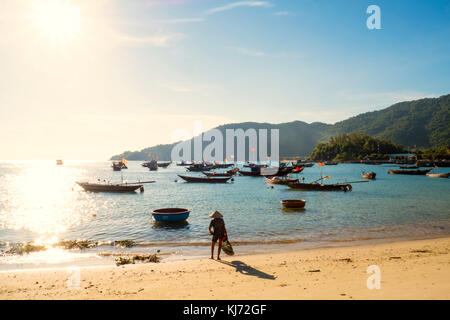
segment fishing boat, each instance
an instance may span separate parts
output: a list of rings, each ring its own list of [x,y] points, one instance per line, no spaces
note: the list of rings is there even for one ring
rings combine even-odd
[[[142,184],[102,184],[98,183],[80,182],[75,182],[79,185],[86,191],[95,192],[100,192],[121,193],[135,192],[138,188],[142,192],[144,191],[143,186]]]
[[[229,179],[230,181],[231,177],[219,178],[205,177],[207,178],[199,177],[187,176],[181,175],[177,175],[181,178],[187,182],[192,183],[226,183]]]
[[[433,169],[427,169],[423,170],[388,170],[388,173],[391,174],[411,175],[424,175],[430,172]]]
[[[168,162],[159,162],[158,161],[157,166],[163,168],[167,168],[172,162],[170,161]]]
[[[248,162],[246,163],[248,164],[244,164],[243,167],[252,168],[264,168],[268,167],[267,164],[256,164]]]
[[[324,163],[324,164],[329,166],[330,165],[336,165],[339,163],[337,162],[331,161],[327,161],[325,162]]]
[[[448,178],[450,175],[450,173],[426,173],[426,176],[434,178]]]
[[[182,163],[177,163],[177,166],[190,166],[194,164],[195,163],[190,162],[192,163],[188,163],[184,161],[180,162]]]
[[[152,212],[153,219],[159,222],[178,222],[186,220],[189,217],[190,211],[189,209],[181,208],[163,208],[161,209],[157,209]]]
[[[253,177],[257,176],[261,176],[261,173],[260,168],[252,168],[252,170],[250,171],[243,170],[239,170],[239,174],[243,176],[253,176]]]
[[[112,165],[111,165],[114,171],[122,171],[120,170],[124,169],[124,164],[121,162],[113,162]]]
[[[303,190],[322,191],[344,191],[344,192],[353,190],[351,184],[321,184],[316,182],[310,183],[302,183],[298,182],[296,183],[289,183],[288,186],[293,189]]]
[[[287,185],[290,183],[296,183],[300,181],[297,179],[283,178],[275,176],[276,177],[265,177],[266,179],[266,183],[271,184]]]
[[[212,166],[213,169],[221,169],[228,168],[234,166],[234,164],[232,163],[214,163]]]
[[[376,173],[374,172],[367,172],[369,173],[363,172],[362,174],[362,178],[367,179],[371,179],[371,180],[375,179],[376,175]]]
[[[281,200],[281,205],[282,203],[283,208],[290,209],[301,209],[305,207],[306,201],[307,200],[299,199],[290,199],[288,200]]]
[[[213,169],[213,166],[211,165],[199,164],[195,164],[186,168],[188,172],[189,171],[192,172],[196,172],[209,171]]]
[[[229,170],[231,171],[226,171],[221,173],[217,172],[201,172],[205,175],[209,177],[230,177],[236,174],[235,171],[233,171]]]

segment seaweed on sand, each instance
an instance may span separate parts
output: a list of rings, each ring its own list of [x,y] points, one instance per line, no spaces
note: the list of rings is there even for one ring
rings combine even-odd
[[[56,245],[65,249],[73,249],[77,248],[82,250],[83,249],[95,247],[98,245],[98,242],[93,241],[89,240],[63,240],[65,241],[61,241]]]
[[[43,251],[47,249],[45,246],[39,245],[34,245],[31,243],[27,243],[25,244],[21,243],[15,245],[4,253],[9,254],[16,254],[20,255],[27,254],[34,252]]]
[[[151,254],[149,255],[136,255],[131,258],[121,257],[115,259],[117,267],[118,266],[128,264],[135,264],[136,262],[147,263],[156,263],[160,262],[160,258],[155,254]]]
[[[136,243],[132,240],[116,240],[118,241],[114,241],[114,246],[130,248],[134,246],[135,244]]]

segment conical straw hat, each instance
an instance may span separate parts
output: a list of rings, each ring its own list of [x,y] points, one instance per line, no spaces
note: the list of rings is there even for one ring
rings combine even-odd
[[[223,218],[223,216],[220,212],[216,211],[212,212],[209,216],[212,218]]]

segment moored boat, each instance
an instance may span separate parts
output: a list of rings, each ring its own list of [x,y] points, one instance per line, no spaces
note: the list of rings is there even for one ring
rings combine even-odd
[[[376,173],[374,172],[367,172],[369,173],[363,172],[362,174],[362,178],[366,179],[370,179],[372,180],[376,178]]]
[[[141,184],[134,184],[130,185],[126,184],[104,184],[84,182],[75,182],[79,185],[86,191],[95,192],[101,192],[122,193],[135,192],[138,188],[142,193],[143,189],[143,185]]]
[[[155,220],[159,222],[177,222],[185,220],[189,217],[190,211],[189,209],[181,208],[164,208],[160,209],[157,209],[152,212],[152,215]]]
[[[409,175],[424,175],[430,172],[433,169],[427,169],[423,170],[388,170],[388,173],[391,174]]]
[[[344,191],[344,192],[353,190],[351,184],[322,184],[315,182],[312,183],[289,183],[288,186],[293,189],[303,190],[322,191]]]
[[[229,179],[230,181],[231,177],[219,178],[205,177],[207,178],[199,177],[187,176],[181,175],[177,175],[181,178],[187,182],[192,183],[226,183]]]
[[[434,178],[448,178],[450,175],[450,173],[427,173],[426,176]]]
[[[265,177],[268,184],[273,184],[286,185],[290,183],[296,183],[300,180],[296,179],[284,178],[276,177],[276,176],[274,177]]]
[[[301,209],[305,207],[306,201],[307,200],[299,199],[289,199],[287,200],[281,200],[281,205],[282,203],[283,208],[290,209]]]

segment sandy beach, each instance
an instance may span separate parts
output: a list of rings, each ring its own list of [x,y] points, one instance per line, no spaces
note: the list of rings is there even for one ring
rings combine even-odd
[[[0,299],[256,299],[450,299],[450,238],[431,239],[347,247],[315,249],[290,252],[229,257],[224,254],[222,261],[203,259],[129,265],[121,266],[85,267],[81,268],[79,285],[68,288],[67,281],[70,274],[66,269],[54,270],[9,271],[0,273]],[[367,273],[367,267],[377,265],[380,272],[380,288],[368,290],[367,279],[376,275]]]

